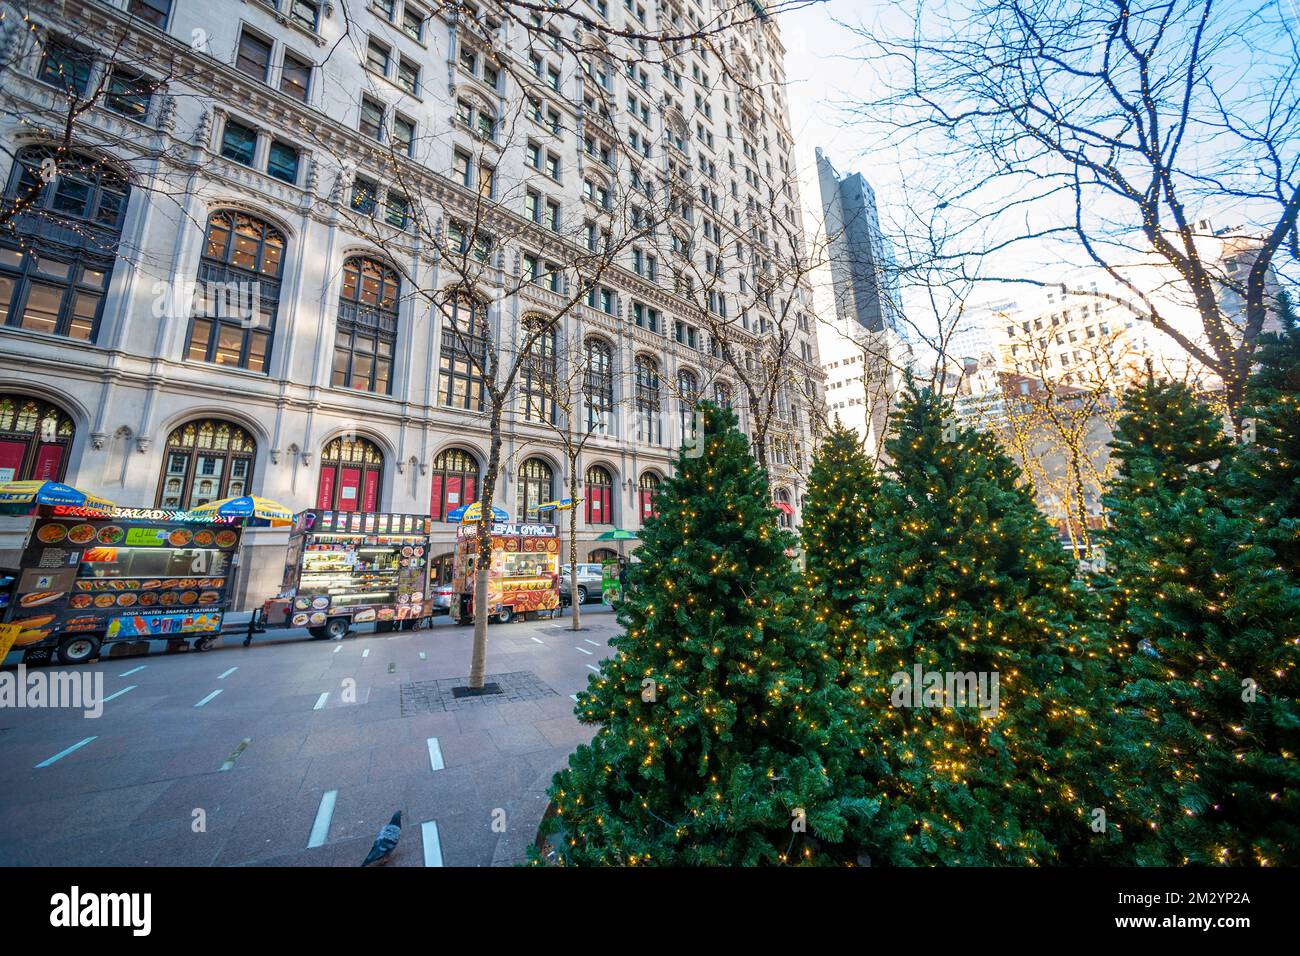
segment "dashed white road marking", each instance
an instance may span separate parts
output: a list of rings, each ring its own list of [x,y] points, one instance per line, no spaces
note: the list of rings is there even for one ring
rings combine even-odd
[[[584,648],[575,646],[575,650],[579,651],[590,656],[592,655],[592,652]]]
[[[370,653],[370,649],[368,648],[363,650],[362,655],[361,655],[363,659],[368,657]]]
[[[37,764],[34,769],[40,769],[48,766],[95,740],[98,736],[90,736],[69,747],[55,755]]]
[[[588,639],[584,639],[587,643],[597,647],[603,646],[599,642]]]
[[[115,699],[123,695],[132,690],[136,689],[137,685],[130,685],[105,698],[102,702],[106,703]]]
[[[439,838],[437,825],[435,821],[425,821],[421,827],[425,867],[443,867],[442,851]]]
[[[575,693],[570,695],[571,698],[575,703],[578,702],[578,697]]]
[[[219,675],[217,679],[223,679],[234,673],[238,668],[237,666],[233,666],[227,670],[220,675]]]
[[[323,794],[309,838],[307,848],[313,848],[321,846],[326,842],[337,797],[337,790],[332,790]]]
[[[422,651],[420,652],[419,653],[419,659],[422,660],[426,660],[427,658],[426,652]]]
[[[427,741],[431,770],[436,771],[442,770],[445,766],[438,739],[437,737],[430,737]]]
[[[138,672],[144,669],[148,665],[140,665],[123,673],[118,676],[123,677],[129,676]]]
[[[530,639],[535,642],[539,644],[544,644],[545,642],[535,637],[531,637]]]
[[[220,694],[223,690],[219,689],[214,691],[199,701],[194,706],[195,708],[199,708],[203,707]]]
[[[318,698],[312,710],[318,710],[323,709],[330,695],[330,692],[322,692]]]
[[[588,664],[586,667],[594,672],[598,673],[600,672],[600,668],[594,665]]]
[[[340,645],[336,647],[335,647],[333,651],[333,653],[337,654],[338,653],[342,650],[342,646]]]

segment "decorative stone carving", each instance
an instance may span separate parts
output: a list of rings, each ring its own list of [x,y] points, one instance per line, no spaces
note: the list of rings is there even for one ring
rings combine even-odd
[[[268,453],[272,464],[280,464],[281,449],[271,449]]]
[[[95,450],[102,450],[106,442],[108,436],[104,433],[100,432],[90,434],[90,439],[91,447]]]
[[[152,442],[151,438],[147,436],[138,436],[135,440],[138,453],[144,454],[148,452]]]

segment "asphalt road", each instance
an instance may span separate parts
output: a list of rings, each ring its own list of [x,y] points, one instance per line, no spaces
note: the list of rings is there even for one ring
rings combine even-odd
[[[158,654],[96,662],[76,668],[34,668],[30,671],[102,674],[104,703],[100,718],[61,708],[0,707],[0,865],[360,865],[381,826],[400,808],[404,833],[390,865],[476,866],[519,862],[536,829],[549,776],[592,731],[574,718],[572,694],[586,687],[618,626],[609,608],[587,605],[582,633],[569,631],[567,618],[491,626],[487,673],[513,675],[505,683],[513,698],[459,702],[446,692],[468,674],[472,631],[440,619],[431,630],[377,634],[364,630],[337,641],[310,640],[302,631],[274,631],[257,637],[249,649],[236,637],[205,653]]]

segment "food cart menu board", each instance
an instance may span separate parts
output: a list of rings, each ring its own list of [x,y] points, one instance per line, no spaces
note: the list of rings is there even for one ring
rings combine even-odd
[[[227,580],[240,537],[238,526],[227,519],[211,519],[182,512],[138,512],[121,509],[111,516],[78,514],[78,509],[55,509],[37,518],[24,553],[21,573],[9,620],[22,625],[27,644],[57,631],[104,631],[110,636],[147,636],[219,629],[228,600]]]

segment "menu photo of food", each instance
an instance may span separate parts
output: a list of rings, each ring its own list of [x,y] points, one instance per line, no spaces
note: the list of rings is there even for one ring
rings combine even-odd
[[[20,608],[33,608],[51,604],[61,599],[66,592],[60,591],[36,591],[21,596],[19,600]]]
[[[88,544],[95,540],[96,536],[96,530],[91,524],[80,524],[71,528],[67,534],[67,539],[69,543],[80,545]]]
[[[63,541],[68,536],[68,531],[67,527],[61,524],[54,523],[43,525],[37,532],[36,536],[38,541],[44,544],[55,544]]]
[[[98,530],[97,539],[102,545],[110,546],[118,544],[124,539],[125,535],[124,529],[116,525],[108,525]]]

